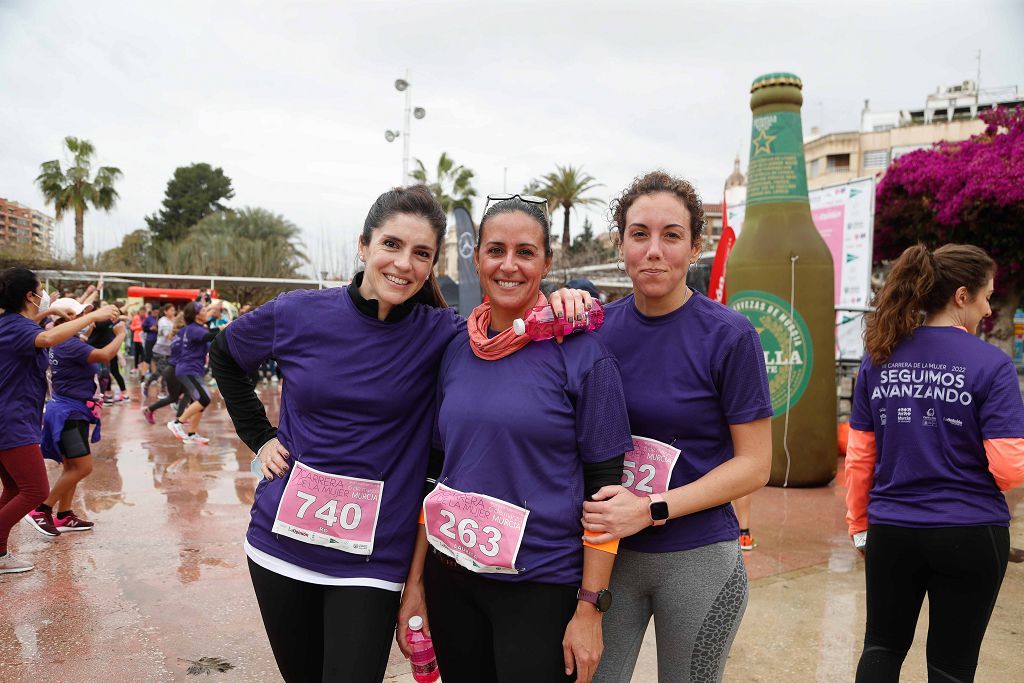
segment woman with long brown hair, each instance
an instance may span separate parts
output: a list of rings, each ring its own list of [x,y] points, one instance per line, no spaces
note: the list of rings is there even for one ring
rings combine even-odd
[[[1002,491],[1024,484],[1024,407],[1015,367],[1006,353],[974,336],[981,321],[989,315],[996,264],[981,248],[950,243],[933,251],[920,244],[906,249],[895,263],[866,321],[866,355],[857,380],[846,461],[848,524],[856,546],[864,549],[867,596],[867,619],[864,649],[857,671],[857,681],[898,681],[902,663],[911,645],[923,598],[929,598],[928,668],[930,680],[973,681],[980,647],[1006,568],[1009,546],[1009,513]]]

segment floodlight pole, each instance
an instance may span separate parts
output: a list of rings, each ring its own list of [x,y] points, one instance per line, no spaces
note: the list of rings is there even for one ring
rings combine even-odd
[[[412,108],[410,70],[406,68],[405,81],[409,84],[405,90],[405,114],[403,135],[403,172],[401,185],[407,185],[409,180],[411,122]]]

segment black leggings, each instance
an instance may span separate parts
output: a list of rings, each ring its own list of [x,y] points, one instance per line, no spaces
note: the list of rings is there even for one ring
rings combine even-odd
[[[249,570],[265,627],[279,670],[287,683],[307,683],[345,681],[356,683],[380,683],[385,675],[395,630],[400,593],[383,589],[357,586],[326,586],[298,581],[267,570],[248,559]]]
[[[183,412],[185,407],[190,400],[185,394],[185,388],[178,379],[173,365],[166,363],[161,376],[162,376],[166,384],[167,396],[156,401],[147,408],[151,413],[161,408],[172,404],[178,402],[177,414],[178,418]]]
[[[126,392],[126,386],[123,378],[120,372],[117,356],[115,355],[108,364],[109,377],[105,377],[105,387],[103,381],[104,379],[101,375],[101,389],[105,392],[110,390],[110,377],[112,377],[116,382],[121,392]]]
[[[867,596],[867,621],[864,650],[857,669],[857,683],[898,682],[902,664],[911,645],[924,596],[929,598],[929,624],[926,651],[929,680],[959,683],[974,681],[980,647],[1006,570],[1009,550],[1009,529],[1001,526],[977,526],[930,528],[914,528],[872,524],[869,529],[865,560]]]
[[[427,555],[424,573],[424,582],[431,635],[444,683],[476,683],[481,681],[547,683],[574,681],[576,676],[566,676],[562,644],[565,630],[577,607],[577,587],[533,582],[513,583],[486,578],[457,567],[449,567],[430,550]]]

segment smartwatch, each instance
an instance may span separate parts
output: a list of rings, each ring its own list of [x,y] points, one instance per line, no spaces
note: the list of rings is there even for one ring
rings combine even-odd
[[[595,593],[580,587],[578,591],[577,599],[593,604],[599,612],[604,613],[610,609],[612,602],[612,594],[608,589],[603,589]]]
[[[649,497],[650,502],[649,506],[651,518],[654,526],[660,526],[665,524],[669,518],[669,512],[667,503],[660,494],[651,494]]]

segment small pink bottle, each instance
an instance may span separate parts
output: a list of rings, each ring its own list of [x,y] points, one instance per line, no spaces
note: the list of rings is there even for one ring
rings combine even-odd
[[[586,312],[582,321],[559,319],[555,319],[553,311],[549,305],[534,307],[525,319],[520,318],[513,321],[513,330],[517,336],[527,335],[535,341],[550,339],[559,334],[565,336],[582,331],[594,331],[601,327],[604,321],[604,313],[603,308],[599,302],[594,300],[590,311]]]
[[[423,620],[421,616],[414,616],[409,619],[406,638],[412,652],[410,659],[414,680],[418,683],[432,683],[438,681],[440,677],[431,639],[422,632]]]

